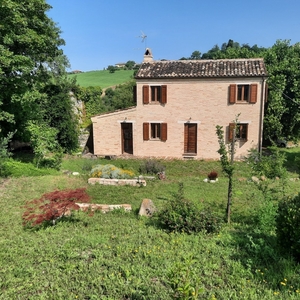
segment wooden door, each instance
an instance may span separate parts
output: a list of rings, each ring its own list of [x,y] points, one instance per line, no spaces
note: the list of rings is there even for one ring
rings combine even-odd
[[[197,152],[197,124],[186,123],[185,125],[184,123],[184,153],[196,154]]]
[[[122,145],[122,153],[133,154],[133,144],[132,127],[132,123],[121,123],[121,127]]]

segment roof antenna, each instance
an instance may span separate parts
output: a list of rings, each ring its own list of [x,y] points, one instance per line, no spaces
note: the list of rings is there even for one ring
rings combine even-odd
[[[145,50],[147,47],[147,35],[143,33],[145,32],[141,31],[141,35],[138,37],[142,39],[141,42],[144,42],[145,40]]]

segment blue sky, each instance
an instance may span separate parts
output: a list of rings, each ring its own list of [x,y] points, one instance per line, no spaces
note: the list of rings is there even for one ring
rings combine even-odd
[[[190,56],[192,52],[197,50],[204,54],[215,45],[221,45],[231,39],[241,44],[246,43],[251,46],[255,44],[262,47],[270,47],[279,39],[290,39],[292,44],[300,41],[300,0],[217,0],[213,1],[195,0],[86,0],[46,0],[53,8],[47,13],[62,31],[61,37],[67,42],[63,49],[71,64],[71,70],[89,71],[94,70],[101,70],[109,65],[132,60],[138,63],[142,62],[144,51],[146,46],[152,49],[154,59],[177,59]],[[147,37],[142,43],[141,30]]]

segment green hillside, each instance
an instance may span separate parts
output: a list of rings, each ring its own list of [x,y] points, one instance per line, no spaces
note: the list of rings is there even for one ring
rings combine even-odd
[[[90,71],[82,73],[77,74],[73,74],[67,75],[71,78],[76,77],[77,79],[78,84],[83,87],[94,86],[100,86],[101,88],[105,88],[116,85],[124,83],[130,80],[133,76],[134,71],[132,70],[119,70],[113,73],[111,73],[107,70],[99,70],[97,71]]]

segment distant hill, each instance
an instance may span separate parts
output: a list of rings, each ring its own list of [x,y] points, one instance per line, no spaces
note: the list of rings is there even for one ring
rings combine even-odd
[[[91,71],[68,75],[70,78],[75,77],[77,78],[77,81],[79,85],[83,87],[94,86],[99,86],[103,89],[108,87],[113,86],[124,83],[130,81],[133,77],[134,70],[118,70],[113,73],[108,72],[110,71],[104,70],[100,70],[98,71]]]

